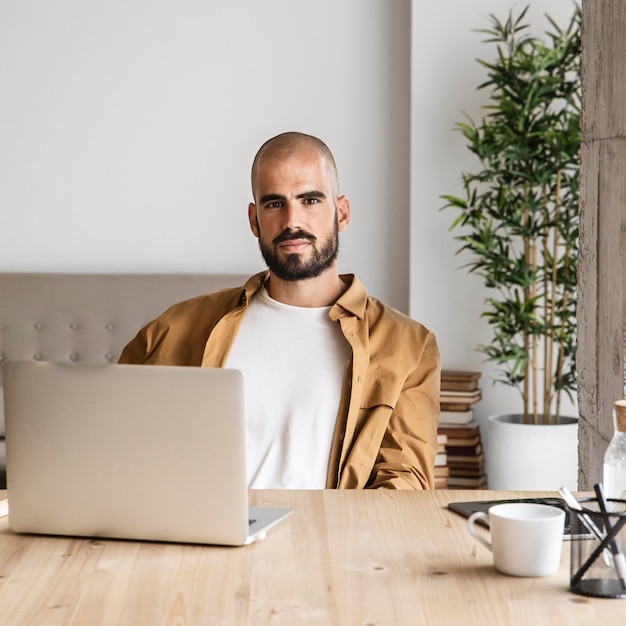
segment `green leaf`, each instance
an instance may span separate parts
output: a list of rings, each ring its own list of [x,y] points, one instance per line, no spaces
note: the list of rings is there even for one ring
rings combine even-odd
[[[476,89],[488,92],[483,117],[478,123],[465,114],[465,121],[456,123],[454,128],[464,136],[468,150],[477,156],[481,169],[461,174],[465,198],[455,194],[442,195],[446,207],[458,212],[449,230],[458,230],[459,251],[470,256],[464,268],[481,277],[493,295],[486,298],[482,316],[492,328],[492,342],[477,348],[499,366],[497,381],[518,387],[533,374],[532,364],[538,361],[538,346],[554,342],[556,358],[547,371],[537,370],[534,374],[551,387],[551,393],[571,393],[575,390],[576,304],[577,267],[581,82],[580,10],[578,6],[565,29],[546,15],[550,27],[544,40],[529,35],[529,5],[516,14],[510,11],[504,20],[490,14],[489,27],[479,30],[492,53],[477,61],[486,74]],[[523,392],[525,403],[531,399]]]

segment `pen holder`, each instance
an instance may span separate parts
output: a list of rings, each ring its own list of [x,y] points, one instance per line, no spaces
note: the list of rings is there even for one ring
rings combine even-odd
[[[571,548],[570,591],[582,595],[609,598],[626,598],[626,522],[626,500],[608,499],[607,512],[603,512],[597,499],[582,499],[578,501],[583,509],[579,511],[569,509],[571,530]]]

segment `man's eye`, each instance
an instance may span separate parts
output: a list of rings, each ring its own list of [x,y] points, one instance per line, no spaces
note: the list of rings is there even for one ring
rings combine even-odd
[[[268,208],[280,208],[282,205],[283,204],[279,201],[272,201],[274,202],[270,202],[265,206]]]
[[[313,205],[318,203],[320,199],[312,197],[310,198],[305,198],[304,200],[304,204],[309,205]]]

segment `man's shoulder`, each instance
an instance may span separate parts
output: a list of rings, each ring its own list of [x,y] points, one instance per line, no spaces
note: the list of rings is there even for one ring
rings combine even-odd
[[[239,302],[242,298],[245,292],[242,286],[236,287],[229,287],[212,292],[195,296],[191,298],[178,302],[170,306],[163,314],[163,316],[171,316],[184,315],[195,311],[207,309],[209,307]]]
[[[391,325],[421,333],[427,333],[431,332],[428,328],[418,321],[408,315],[372,296],[368,296],[366,311],[370,318],[377,318]]]
[[[437,339],[434,333],[422,323],[394,308],[373,297],[368,297],[366,315],[368,322],[369,339],[371,348],[374,352],[379,349],[388,350],[391,345],[397,350],[412,354],[414,358],[419,360],[424,357],[431,357],[439,360],[439,349]]]
[[[367,319],[371,328],[377,324],[386,329],[395,328],[409,332],[416,333],[421,336],[433,333],[421,323],[408,315],[370,295],[355,274],[346,274],[341,277],[348,286],[346,293],[339,299],[338,304],[355,316],[361,319]]]
[[[188,318],[194,318],[208,316],[212,317],[215,315],[219,316],[239,306],[245,305],[247,301],[262,283],[264,273],[252,276],[244,285],[229,287],[193,297],[173,304],[158,317],[162,321],[173,321]]]

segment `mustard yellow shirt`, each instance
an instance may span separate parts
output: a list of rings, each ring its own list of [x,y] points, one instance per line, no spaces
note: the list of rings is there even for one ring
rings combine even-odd
[[[441,367],[438,347],[434,334],[416,321],[369,296],[355,275],[343,275],[342,280],[350,286],[331,308],[329,315],[340,327],[352,350],[352,362],[346,374],[335,428],[327,479],[327,488],[390,488],[425,489],[434,487],[434,463],[437,450],[437,432]],[[147,324],[123,350],[118,362],[136,364],[223,367],[232,346],[248,303],[269,276],[267,271],[250,278],[243,287],[235,287],[196,297],[174,305],[153,321]]]

